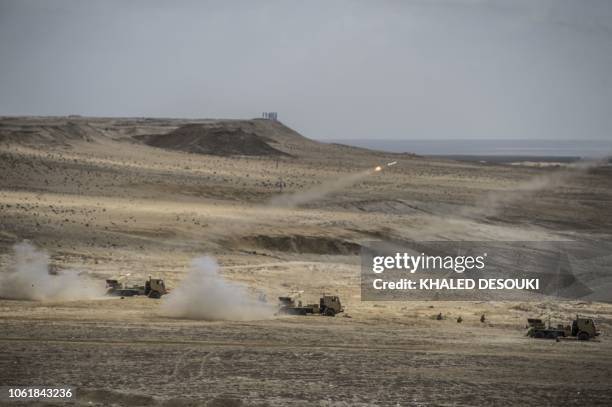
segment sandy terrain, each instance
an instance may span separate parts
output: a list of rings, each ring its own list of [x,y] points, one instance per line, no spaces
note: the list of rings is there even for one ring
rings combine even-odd
[[[274,317],[245,321],[209,321],[167,317],[161,309],[164,300],[141,298],[95,298],[71,301],[56,299],[44,301],[0,299],[0,385],[70,385],[78,388],[77,405],[209,405],[213,406],[358,405],[611,405],[612,344],[606,334],[612,326],[612,305],[592,302],[364,302],[360,301],[358,245],[380,239],[481,240],[609,240],[612,230],[612,168],[600,165],[582,169],[482,164],[428,159],[407,154],[387,154],[311,141],[279,124],[264,120],[242,121],[76,118],[3,118],[0,122],[0,270],[5,273],[14,261],[13,246],[26,239],[49,254],[52,271],[78,270],[80,277],[104,285],[104,279],[129,273],[138,282],[150,275],[163,278],[172,290],[182,283],[193,259],[207,254],[216,258],[227,281],[245,284],[249,292],[265,294],[269,302],[293,290],[303,290],[305,301],[315,300],[322,292],[339,294],[347,311],[336,317]],[[285,153],[266,156],[206,155],[145,146],[143,136],[166,134],[190,123],[231,129]],[[598,341],[536,341],[523,336],[528,315],[567,322],[578,313],[595,317],[603,334]],[[390,160],[399,164],[376,173],[371,169]],[[279,186],[284,184],[283,199],[279,199]],[[440,311],[446,319],[433,319]]]

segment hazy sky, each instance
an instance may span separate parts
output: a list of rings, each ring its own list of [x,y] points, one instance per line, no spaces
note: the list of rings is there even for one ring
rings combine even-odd
[[[252,118],[264,111],[278,111],[279,119],[311,138],[555,138],[611,139],[612,131],[612,1],[537,0],[355,1],[56,1],[0,0],[0,115],[66,115]]]

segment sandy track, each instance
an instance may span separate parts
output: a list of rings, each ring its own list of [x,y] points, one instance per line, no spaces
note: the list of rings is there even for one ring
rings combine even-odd
[[[83,390],[78,402],[100,404],[119,400],[137,406],[136,400],[144,400],[143,404],[183,403],[189,398],[238,400],[249,394],[247,405],[326,404],[335,405],[443,404],[452,397],[454,405],[494,404],[507,405],[508,394],[513,393],[513,404],[553,404],[561,401],[570,405],[605,405],[612,395],[612,390],[601,379],[610,373],[612,358],[608,344],[598,343],[533,341],[523,337],[521,331],[478,326],[460,327],[448,320],[438,324],[439,337],[431,336],[436,328],[422,327],[399,328],[395,325],[380,324],[366,335],[360,334],[364,324],[308,316],[304,322],[294,318],[255,323],[153,324],[145,326],[132,322],[118,324],[116,328],[103,324],[95,328],[86,324],[35,322],[6,326],[5,332],[26,330],[36,337],[28,339],[4,336],[0,341],[2,382],[15,385],[25,378],[44,381],[49,384],[71,383]],[[19,367],[6,370],[7,365],[16,361]],[[208,336],[228,339],[211,341]],[[163,339],[169,333],[173,339]],[[106,389],[103,393],[92,389]]]

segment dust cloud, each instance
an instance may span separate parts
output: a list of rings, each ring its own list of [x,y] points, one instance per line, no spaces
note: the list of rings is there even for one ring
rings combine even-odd
[[[579,176],[592,169],[607,163],[608,158],[596,160],[585,160],[577,162],[563,169],[557,170],[553,172],[539,175],[518,184],[510,189],[489,192],[476,202],[476,208],[464,208],[461,215],[472,216],[476,215],[483,216],[494,216],[502,212],[503,208],[511,204],[517,203],[529,198],[539,192],[552,189],[557,188],[566,184],[574,178]]]
[[[219,272],[219,266],[214,258],[204,256],[193,260],[191,270],[178,286],[165,296],[161,305],[161,314],[171,317],[206,320],[232,320],[241,321],[271,318],[274,314],[275,308],[264,302],[253,298],[245,286],[225,279]]]
[[[25,300],[54,301],[82,300],[100,297],[104,294],[104,286],[99,283],[84,276],[76,270],[63,270],[56,273],[49,273],[50,257],[45,251],[38,249],[29,242],[25,241],[13,246],[14,254],[6,270],[0,271],[0,298]]]
[[[277,207],[296,207],[322,198],[330,194],[348,187],[364,179],[368,176],[381,170],[377,169],[370,169],[360,172],[348,175],[331,181],[325,182],[317,186],[307,190],[289,194],[280,195],[270,200],[269,205]]]

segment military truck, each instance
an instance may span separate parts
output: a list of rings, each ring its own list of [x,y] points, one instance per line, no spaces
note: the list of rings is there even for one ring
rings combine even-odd
[[[539,339],[553,339],[574,337],[579,340],[590,340],[601,334],[596,328],[594,319],[577,316],[575,320],[572,321],[571,325],[565,325],[559,324],[555,327],[552,326],[549,321],[548,326],[540,319],[529,318],[527,336]]]
[[[320,299],[318,304],[308,304],[303,306],[301,301],[296,302],[296,300],[292,297],[279,297],[280,308],[278,313],[292,315],[309,315],[307,314],[323,315],[332,317],[344,311],[338,296],[324,295]]]
[[[113,296],[128,297],[139,295],[144,295],[150,298],[157,299],[168,293],[163,279],[154,279],[150,277],[149,278],[144,285],[130,285],[115,279],[107,279],[106,281],[107,295]]]

